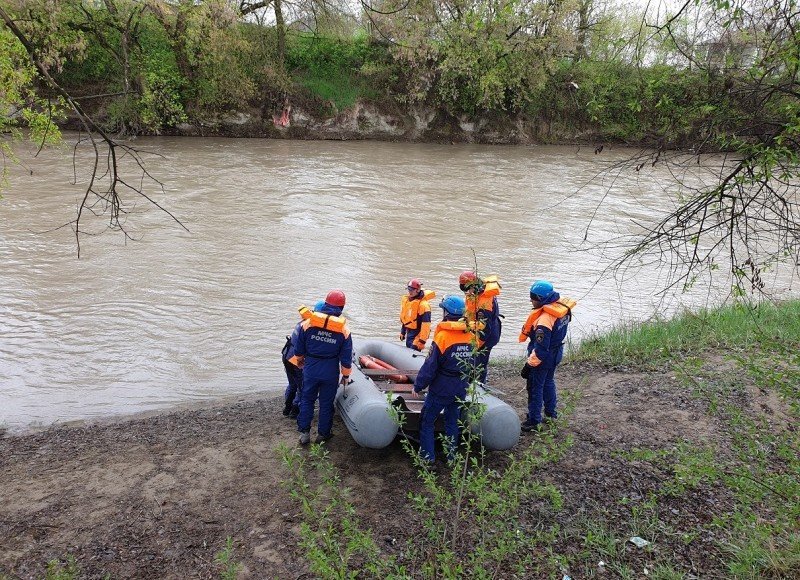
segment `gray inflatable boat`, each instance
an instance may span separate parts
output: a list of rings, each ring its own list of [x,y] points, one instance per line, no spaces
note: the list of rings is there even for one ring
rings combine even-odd
[[[354,359],[351,376],[352,382],[337,392],[335,406],[355,441],[363,447],[379,449],[388,446],[398,434],[399,426],[395,416],[403,416],[403,432],[419,431],[419,416],[423,402],[412,398],[410,394],[416,374],[424,362],[425,355],[401,345],[380,340],[354,339]],[[479,435],[484,446],[491,450],[508,450],[520,440],[520,421],[515,410],[483,388],[478,388],[478,401],[487,407],[482,419],[471,427],[474,434]],[[380,368],[381,361],[399,370],[394,374]]]

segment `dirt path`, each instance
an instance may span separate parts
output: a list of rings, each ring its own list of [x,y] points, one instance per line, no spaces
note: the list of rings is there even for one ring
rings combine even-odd
[[[236,560],[244,566],[241,578],[298,578],[309,571],[296,546],[299,528],[298,510],[281,484],[287,473],[276,451],[278,444],[297,445],[294,423],[280,415],[280,402],[273,398],[198,410],[188,410],[104,425],[55,429],[34,435],[0,438],[0,577],[41,578],[47,561],[72,553],[86,577],[139,578],[219,577],[220,567],[213,559],[230,535],[234,540]],[[656,474],[622,469],[614,454],[619,450],[669,445],[680,439],[708,442],[718,436],[714,425],[703,412],[702,406],[669,376],[614,373],[567,366],[560,369],[559,385],[566,400],[571,392],[576,405],[563,434],[575,440],[566,457],[540,474],[560,488],[567,504],[562,514],[564,529],[569,530],[575,515],[600,506],[613,518],[620,496],[644,494],[660,485]],[[358,448],[337,417],[334,429],[336,436],[329,444],[333,462],[342,468],[364,522],[372,528],[382,548],[389,552],[412,530],[415,515],[405,501],[405,491],[419,486],[413,467],[397,442],[382,451]],[[522,379],[494,372],[494,383],[508,394],[505,398],[524,416]],[[703,543],[685,548],[683,568],[704,571]],[[565,554],[580,549],[580,542],[567,534],[558,547]],[[520,445],[535,443],[535,435],[526,435]],[[502,461],[503,454],[494,453],[489,461]]]

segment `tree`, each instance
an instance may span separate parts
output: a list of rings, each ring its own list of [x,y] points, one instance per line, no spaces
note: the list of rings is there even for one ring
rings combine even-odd
[[[459,0],[408,2],[404,0],[389,0],[380,4],[363,5],[380,36],[392,43],[395,56],[409,72],[410,100],[422,101],[431,97],[453,115],[497,111],[518,111],[523,108],[533,92],[542,87],[560,55],[567,51],[573,40],[567,22],[570,11],[569,3],[558,0],[489,0],[482,2]]]
[[[24,47],[6,27],[0,29],[0,109],[5,112],[0,118],[0,135],[4,136],[0,142],[0,152],[3,158],[2,174],[0,172],[0,194],[6,181],[8,170],[7,163],[17,161],[10,143],[23,137],[20,128],[21,123],[28,127],[30,139],[42,146],[46,143],[57,141],[60,137],[60,132],[53,121],[60,116],[64,105],[63,101],[42,98],[36,92],[35,82],[37,71],[30,61]]]
[[[50,71],[60,69],[67,54],[78,52],[85,46],[82,34],[70,25],[71,14],[67,11],[52,10],[50,3],[31,0],[19,5],[4,1],[0,2],[0,19],[4,24],[0,36],[3,40],[4,58],[9,54],[12,61],[19,60],[24,53],[29,62],[22,64],[23,73],[12,78],[8,83],[17,91],[11,100],[20,101],[15,95],[33,95],[38,81],[55,95],[56,99],[35,99],[24,106],[31,112],[46,102],[52,111],[53,102],[69,107],[77,117],[84,131],[78,144],[88,143],[94,151],[94,161],[90,178],[78,207],[76,218],[69,224],[75,233],[78,253],[80,257],[80,236],[86,213],[107,219],[106,227],[131,238],[125,220],[129,205],[129,196],[143,198],[166,213],[184,228],[180,221],[154,199],[145,189],[143,183],[148,182],[160,188],[161,184],[146,169],[141,152],[129,145],[115,141],[85,112],[79,101],[67,92],[54,78]],[[52,135],[57,130],[50,115],[39,132]],[[128,179],[126,169],[131,169],[138,174]],[[9,32],[16,41],[10,42]],[[35,119],[42,119],[40,113]]]
[[[624,240],[628,250],[616,266],[636,258],[651,256],[669,262],[674,284],[689,286],[703,273],[725,267],[734,279],[736,292],[747,290],[768,291],[763,274],[781,262],[796,272],[800,264],[800,197],[798,193],[800,174],[800,26],[800,6],[796,0],[708,0],[699,6],[707,11],[705,34],[714,41],[712,58],[688,44],[675,30],[694,2],[689,0],[665,21],[649,27],[654,33],[668,36],[687,65],[703,72],[708,83],[707,102],[692,112],[691,124],[697,143],[691,156],[664,148],[671,136],[664,134],[655,151],[628,161],[628,166],[638,170],[648,164],[665,164],[675,171],[689,163],[714,164],[718,179],[710,186],[688,187],[678,206],[655,225],[643,225],[643,234]]]

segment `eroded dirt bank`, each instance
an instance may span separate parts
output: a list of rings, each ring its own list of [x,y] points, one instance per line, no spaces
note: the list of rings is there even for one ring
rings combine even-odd
[[[297,445],[295,423],[281,416],[279,399],[273,398],[184,411],[102,425],[52,429],[38,434],[0,438],[0,577],[41,578],[48,560],[74,554],[83,577],[150,578],[219,577],[221,567],[213,560],[229,536],[234,540],[234,558],[244,566],[240,578],[291,578],[312,577],[298,547],[299,510],[281,484],[287,474],[276,450],[279,444]],[[668,447],[683,439],[709,445],[724,437],[716,422],[706,415],[702,400],[692,397],[685,386],[669,375],[611,372],[586,366],[564,365],[558,373],[563,400],[573,399],[575,407],[557,436],[575,438],[565,457],[537,474],[557,487],[564,497],[564,508],[553,515],[563,530],[552,549],[568,558],[586,549],[582,527],[588,517],[610,522],[627,514],[622,498],[641,498],[659,487],[664,476],[647,465],[619,459],[619,452],[641,447]],[[421,487],[410,461],[397,442],[378,452],[357,447],[338,418],[329,445],[332,461],[340,467],[361,515],[386,553],[394,553],[413,530],[416,516],[405,498],[405,491]],[[700,532],[689,542],[666,539],[647,552],[628,546],[630,566],[640,572],[650,561],[667,558],[679,568],[704,577],[725,576],[709,547],[714,538]],[[701,490],[673,505],[661,504],[659,516],[677,532],[691,531],[725,508],[726,498]],[[523,416],[525,399],[522,381],[511,371],[493,370],[490,380],[507,394],[506,398]],[[524,435],[519,447],[535,444],[538,435]],[[505,454],[494,452],[488,460],[501,465]],[[539,518],[543,515],[533,507],[522,517]]]

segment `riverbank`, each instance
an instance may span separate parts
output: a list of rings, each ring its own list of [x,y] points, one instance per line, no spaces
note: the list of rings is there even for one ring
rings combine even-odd
[[[766,313],[746,310],[720,315],[689,316],[672,325],[651,325],[625,334],[625,349],[619,336],[590,342],[558,372],[563,419],[544,433],[524,436],[515,454],[558,441],[566,451],[537,470],[533,477],[556,488],[563,504],[557,508],[532,499],[519,514],[526,529],[548,531],[548,540],[536,550],[536,568],[525,577],[552,577],[565,571],[577,579],[608,573],[623,577],[793,577],[800,569],[800,545],[796,525],[800,501],[798,482],[797,378],[800,341],[796,302]],[[219,578],[225,566],[214,559],[232,538],[231,558],[241,565],[239,578],[306,578],[311,571],[299,542],[303,514],[282,484],[289,476],[276,449],[281,443],[294,448],[297,436],[292,422],[280,416],[280,400],[270,398],[165,414],[104,425],[54,429],[29,436],[0,438],[0,577],[42,578],[47,561],[73,555],[82,577]],[[337,417],[329,450],[363,525],[371,530],[383,556],[404,557],[408,543],[421,533],[421,517],[406,497],[406,491],[423,492],[423,484],[398,442],[380,451],[357,448]],[[523,416],[525,395],[515,361],[494,365],[489,378]],[[501,471],[508,462],[505,453],[490,453],[487,466]],[[650,544],[640,549],[626,540],[637,535]],[[728,324],[740,329],[730,335]],[[414,573],[414,561],[404,562]]]
[[[143,129],[138,132],[138,136],[215,137],[353,141],[366,140],[395,142],[506,145],[572,145],[595,146],[613,144],[628,146],[652,147],[652,143],[646,139],[610,137],[592,128],[577,128],[523,115],[503,115],[495,114],[454,116],[443,111],[424,106],[413,107],[407,110],[391,109],[366,102],[357,102],[335,114],[321,115],[311,107],[296,104],[286,107],[285,114],[274,115],[256,108],[245,109],[186,121],[154,131]],[[76,117],[72,117],[60,125],[63,130],[82,131],[81,121]],[[112,123],[98,110],[98,121],[103,124]],[[281,115],[285,118],[280,122],[276,117]]]

